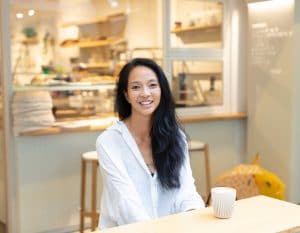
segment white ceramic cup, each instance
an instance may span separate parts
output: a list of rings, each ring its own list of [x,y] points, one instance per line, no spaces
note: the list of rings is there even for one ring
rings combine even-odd
[[[218,218],[230,218],[232,215],[236,198],[236,189],[228,187],[215,187],[211,189],[211,193],[212,203],[214,215]]]

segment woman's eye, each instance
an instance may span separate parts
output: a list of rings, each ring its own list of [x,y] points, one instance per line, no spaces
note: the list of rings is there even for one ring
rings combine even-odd
[[[135,85],[131,87],[131,89],[136,90],[140,87],[136,85]]]
[[[158,84],[156,83],[151,83],[150,86],[152,88],[154,88],[158,86]]]

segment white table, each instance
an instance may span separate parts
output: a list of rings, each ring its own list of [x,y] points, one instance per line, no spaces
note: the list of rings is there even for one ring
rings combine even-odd
[[[264,196],[257,196],[237,201],[236,203],[233,216],[229,219],[221,219],[215,218],[211,207],[200,210],[196,210],[169,216],[154,220],[146,221],[107,229],[94,232],[109,233],[192,233],[207,232],[212,233],[216,232],[237,233],[249,233],[300,232],[300,206],[298,205]]]

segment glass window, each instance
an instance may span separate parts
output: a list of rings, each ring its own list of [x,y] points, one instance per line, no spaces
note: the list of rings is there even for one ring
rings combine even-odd
[[[191,107],[206,106],[223,105],[223,79],[222,74],[223,66],[222,62],[218,61],[194,61],[182,60],[180,61],[173,61],[172,70],[172,81],[174,98],[176,103],[176,107]]]
[[[171,34],[171,47],[178,48],[190,47],[209,48],[219,48],[223,46],[222,26],[223,22],[223,4],[221,1],[201,0],[170,0],[171,8],[170,16],[171,18],[170,22]]]
[[[40,1],[22,0],[22,2],[15,0],[10,0],[11,29],[11,53],[14,88],[15,92],[27,91],[27,95],[39,91],[48,91],[52,99],[52,112],[56,120],[63,120],[64,118],[97,117],[113,113],[114,90],[118,74],[123,65],[130,59],[137,57],[146,57],[156,60],[159,64],[163,65],[162,48],[162,0],[147,1],[112,0],[106,1],[70,1],[66,0],[54,1],[44,0]]]

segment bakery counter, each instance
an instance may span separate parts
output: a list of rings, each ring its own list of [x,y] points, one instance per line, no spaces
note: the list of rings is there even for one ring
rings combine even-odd
[[[20,134],[17,136],[29,136],[48,135],[66,133],[80,132],[93,131],[101,131],[105,129],[111,125],[119,119],[115,116],[112,115],[104,117],[95,119],[81,120],[73,120],[70,118],[66,121],[56,122],[54,126],[42,129],[35,130],[18,133]],[[247,117],[246,113],[242,112],[232,113],[208,114],[204,114],[192,116],[184,117],[180,117],[179,119],[181,123],[194,123],[208,121],[219,121],[239,119],[246,119]]]

